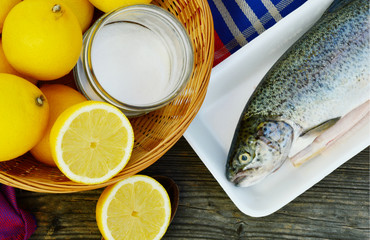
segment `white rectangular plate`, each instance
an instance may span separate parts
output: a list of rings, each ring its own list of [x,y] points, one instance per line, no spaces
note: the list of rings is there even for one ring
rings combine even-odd
[[[225,173],[226,159],[237,122],[246,103],[261,79],[283,53],[318,20],[325,10],[331,4],[332,0],[308,0],[306,3],[283,19],[221,63],[213,68],[206,98],[199,112],[185,133],[185,137],[194,150],[230,198],[243,213],[255,217],[260,217],[268,215],[276,211],[304,192],[370,144],[369,129],[360,129],[343,138],[325,152],[298,168],[294,168],[289,160],[277,171],[256,185],[246,188],[238,188],[226,180]]]

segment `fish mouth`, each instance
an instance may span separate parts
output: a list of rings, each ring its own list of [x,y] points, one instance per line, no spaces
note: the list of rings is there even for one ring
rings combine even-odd
[[[243,182],[244,179],[246,179],[246,175],[245,171],[242,171],[238,172],[233,176],[230,178],[228,179],[237,186],[242,182]]]
[[[247,170],[242,170],[229,177],[229,181],[233,183],[235,186],[240,187],[247,187],[252,185],[261,180],[260,178],[257,178],[250,174],[257,169],[245,169]]]
[[[264,171],[264,167],[258,166],[260,167],[256,167],[240,170],[235,173],[230,173],[229,171],[228,180],[232,183],[237,187],[248,187],[258,183],[271,173],[270,171]]]

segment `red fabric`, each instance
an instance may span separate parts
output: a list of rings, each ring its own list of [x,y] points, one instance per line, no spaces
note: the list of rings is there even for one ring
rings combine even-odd
[[[16,201],[15,189],[11,187],[4,185],[0,184],[0,240],[26,240],[32,235],[36,228],[36,221],[33,215],[20,209],[19,208]]]
[[[216,31],[214,32],[215,36],[215,50],[214,55],[215,53],[214,60],[213,66],[215,66],[231,55],[227,48],[224,45],[218,35]]]

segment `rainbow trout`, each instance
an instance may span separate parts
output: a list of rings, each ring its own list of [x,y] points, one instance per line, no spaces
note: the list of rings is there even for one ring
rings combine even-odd
[[[249,186],[258,182],[279,168],[288,157],[293,145],[302,137],[328,129],[342,116],[361,104],[368,100],[370,92],[369,76],[369,25],[368,21],[369,13],[369,0],[335,0],[326,12],[315,25],[296,42],[274,65],[263,78],[252,95],[243,111],[236,129],[229,152],[226,167],[226,177],[237,186]]]

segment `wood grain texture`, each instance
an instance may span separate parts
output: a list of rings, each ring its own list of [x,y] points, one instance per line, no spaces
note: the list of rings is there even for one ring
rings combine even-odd
[[[306,192],[278,211],[271,215],[261,218],[253,218],[245,215],[237,209],[195,153],[188,144],[185,139],[181,138],[170,151],[142,173],[149,175],[163,175],[173,178],[180,188],[180,204],[175,217],[163,239],[172,239],[176,240],[187,239],[213,239],[217,240],[260,239],[365,239],[370,239],[369,210],[369,147],[364,150]],[[21,207],[35,215],[38,223],[38,228],[30,239],[102,239],[95,221],[95,208],[102,189],[70,194],[55,194],[35,193],[22,190],[17,191],[18,202]]]

